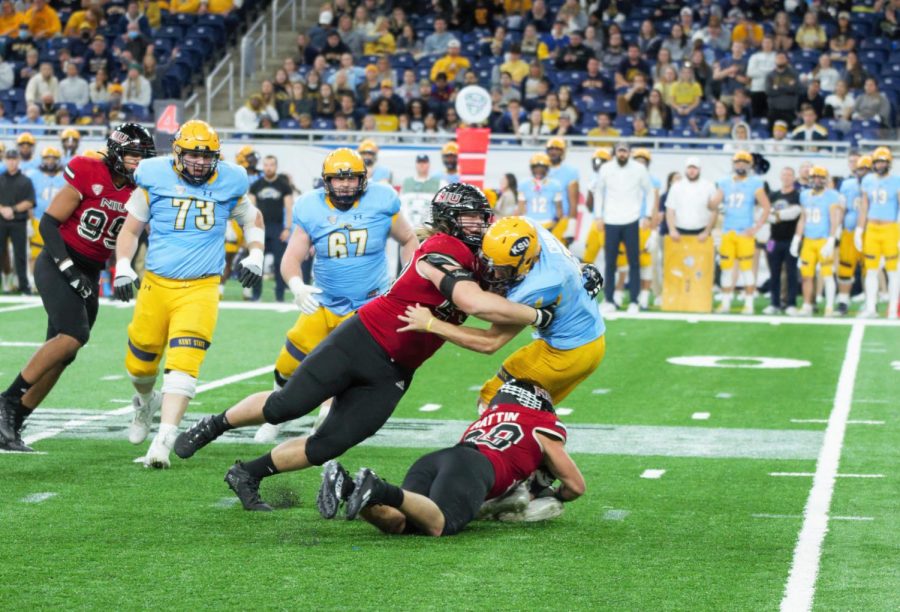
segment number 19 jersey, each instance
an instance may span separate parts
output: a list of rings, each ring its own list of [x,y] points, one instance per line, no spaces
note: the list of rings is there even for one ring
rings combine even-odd
[[[337,315],[344,315],[356,310],[388,289],[389,279],[384,251],[394,217],[400,210],[400,198],[392,187],[378,183],[370,183],[366,191],[352,207],[343,212],[328,203],[323,187],[303,195],[293,207],[293,222],[309,235],[311,244],[315,246],[316,254],[313,268],[316,286],[323,290],[318,298],[321,304]]]
[[[232,163],[220,161],[212,178],[202,185],[189,184],[174,168],[173,159],[167,156],[143,160],[134,174],[137,187],[145,192],[149,208],[149,224],[150,230],[146,268],[158,276],[169,279],[191,279],[219,275],[225,268],[224,248],[226,227],[234,209],[248,191],[249,183],[245,169]]]

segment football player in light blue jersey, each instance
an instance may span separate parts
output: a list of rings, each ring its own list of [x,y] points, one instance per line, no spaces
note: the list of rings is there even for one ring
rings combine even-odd
[[[890,148],[880,147],[873,152],[872,159],[874,171],[863,179],[861,186],[863,193],[854,237],[857,248],[862,251],[864,259],[866,305],[860,317],[877,317],[878,273],[883,258],[888,283],[889,301],[887,315],[889,319],[897,319],[900,294],[900,279],[898,275],[898,256],[900,249],[900,176],[891,175],[892,155]]]
[[[377,166],[379,147],[373,140],[367,139],[361,142],[357,148],[357,152],[364,161],[367,171],[367,179],[369,183],[381,183],[392,184],[392,175],[389,169],[382,166]]]
[[[801,192],[800,203],[802,210],[790,248],[791,255],[800,258],[800,266],[804,303],[798,314],[802,316],[812,316],[816,271],[817,264],[822,277],[826,299],[825,316],[832,316],[836,288],[833,267],[835,246],[841,235],[840,221],[843,207],[843,197],[835,190],[827,187],[829,178],[827,170],[821,166],[815,166],[810,169],[811,189],[806,189]]]
[[[598,367],[605,353],[605,326],[594,298],[602,283],[585,283],[582,266],[551,232],[522,217],[512,216],[499,219],[485,232],[480,253],[484,282],[491,290],[514,302],[539,307],[556,303],[554,319],[546,329],[535,333],[534,341],[516,351],[505,360],[497,374],[484,384],[480,392],[479,409],[486,407],[504,382],[512,378],[526,379],[546,389],[557,404],[567,396]],[[431,332],[469,350],[493,354],[523,330],[519,325],[492,325],[488,330],[452,325],[434,320],[429,310],[419,307],[410,307],[401,319],[409,325],[404,329]]]
[[[31,211],[32,216],[30,220],[31,228],[31,235],[30,242],[31,250],[30,267],[33,273],[34,262],[44,245],[39,229],[39,222],[45,211],[53,199],[66,183],[65,179],[61,171],[63,167],[60,163],[61,153],[57,148],[49,146],[42,149],[40,168],[30,171],[26,174],[32,181],[34,188],[36,201],[34,207]]]
[[[293,231],[282,259],[281,272],[294,296],[301,313],[291,329],[276,361],[274,374],[276,390],[282,388],[306,356],[346,319],[350,317],[362,306],[388,289],[390,282],[384,248],[389,236],[400,244],[401,263],[406,266],[419,245],[413,227],[400,212],[400,198],[390,185],[368,183],[363,158],[350,149],[342,148],[329,153],[323,164],[322,177],[324,186],[304,195],[293,208]],[[317,252],[313,268],[316,283],[307,285],[301,275],[300,266],[313,246]],[[264,423],[254,438],[261,442],[274,442],[282,425]],[[322,405],[316,426],[326,417],[331,400]]]
[[[858,214],[862,199],[862,193],[861,182],[871,170],[872,166],[871,156],[861,156],[857,155],[850,158],[850,171],[854,175],[843,180],[839,190],[844,202],[843,227],[838,249],[838,285],[837,308],[840,315],[846,315],[849,310],[849,300],[855,272],[862,258],[862,254],[855,246],[854,235],[858,222]]]
[[[518,215],[524,216],[550,231],[564,215],[562,200],[564,189],[560,183],[548,177],[550,158],[545,153],[535,153],[530,160],[532,179],[521,183],[518,193]]]
[[[29,172],[37,170],[41,163],[41,159],[34,155],[35,151],[36,143],[34,136],[29,132],[22,132],[17,136],[16,145],[20,155],[19,171],[26,176]]]
[[[552,234],[569,246],[574,239],[578,205],[580,197],[579,172],[573,165],[564,163],[566,151],[566,143],[564,139],[556,137],[549,140],[546,146],[546,151],[551,163],[549,178],[556,180],[563,187],[563,213],[552,230]]]
[[[720,258],[722,299],[718,312],[730,312],[734,289],[737,284],[737,276],[732,273],[736,260],[745,289],[744,314],[754,314],[753,301],[755,290],[755,279],[752,271],[755,246],[755,235],[767,221],[771,207],[765,188],[765,181],[760,177],[748,175],[754,158],[747,151],[739,151],[732,157],[734,175],[717,181],[717,195],[710,203],[711,208],[723,207],[723,233],[719,252]],[[754,209],[757,204],[761,207],[761,214],[757,216]]]
[[[242,261],[241,284],[248,288],[262,280],[264,228],[262,216],[247,197],[249,183],[245,169],[220,159],[220,145],[217,133],[203,121],[191,120],[181,126],[173,142],[173,157],[158,157],[143,161],[135,172],[136,187],[126,205],[128,215],[116,243],[115,297],[130,301],[137,275],[130,266],[140,236],[147,225],[150,229],[146,267],[129,329],[125,365],[137,393],[134,399],[135,413],[129,432],[129,441],[139,445],[148,435],[154,411],[161,404],[160,428],[143,460],[145,467],[166,468],[183,413],[195,393],[200,367],[213,336],[218,313],[220,276],[225,266],[224,249],[226,227],[232,217],[241,223],[250,254]],[[161,398],[153,391],[164,351],[166,355]]]
[[[78,130],[70,127],[61,131],[60,138],[63,156],[62,160],[64,166],[74,157],[78,154],[78,150],[80,143],[81,135]]]

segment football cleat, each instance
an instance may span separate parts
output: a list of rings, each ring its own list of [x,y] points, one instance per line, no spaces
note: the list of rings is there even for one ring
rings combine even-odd
[[[844,303],[838,303],[837,306],[837,311],[840,317],[841,316],[847,316],[849,313],[849,309],[848,304]]]
[[[162,403],[162,395],[159,391],[153,390],[150,401],[145,404],[141,402],[140,395],[136,393],[132,399],[132,404],[134,411],[132,421],[129,427],[128,436],[129,442],[136,445],[142,443],[149,434],[152,424],[153,417],[160,408]]]
[[[337,514],[340,504],[345,502],[354,489],[354,483],[348,471],[336,460],[330,460],[323,465],[322,483],[318,492],[316,502],[319,513],[325,519],[333,519]]]
[[[500,515],[509,514],[516,514],[523,513],[527,507],[531,498],[528,490],[525,484],[520,484],[505,495],[486,501],[482,505],[478,515],[478,519],[483,520],[498,519]]]
[[[0,450],[19,452],[34,452],[34,449],[24,443],[21,436],[24,425],[25,414],[21,407],[21,402],[16,399],[11,399],[4,396],[0,395]]]
[[[360,468],[355,477],[353,483],[353,490],[347,498],[345,506],[346,520],[354,520],[362,509],[369,505],[374,488],[379,479],[377,475],[369,468]]]
[[[754,304],[752,299],[750,299],[745,302],[742,312],[745,315],[751,315],[755,314],[754,308]]]
[[[226,474],[224,480],[240,500],[244,509],[250,511],[272,511],[274,508],[262,501],[259,494],[260,480],[251,476],[244,468],[242,463],[239,459],[229,470]]]
[[[143,460],[143,467],[157,469],[168,469],[170,466],[170,455],[175,438],[174,432],[164,437],[158,433],[154,438]]]
[[[174,443],[174,450],[177,456],[183,459],[190,458],[199,450],[218,438],[223,432],[218,430],[211,414],[196,422],[192,427],[178,435]]]
[[[550,520],[559,516],[563,513],[564,508],[562,502],[552,497],[533,499],[523,511],[514,513],[503,513],[498,516],[498,520],[505,522],[534,522]]]
[[[637,302],[634,302],[630,303],[626,310],[627,314],[639,314],[641,311],[639,304]]]
[[[254,440],[257,442],[270,444],[274,442],[280,433],[281,424],[275,424],[263,423],[254,435]]]

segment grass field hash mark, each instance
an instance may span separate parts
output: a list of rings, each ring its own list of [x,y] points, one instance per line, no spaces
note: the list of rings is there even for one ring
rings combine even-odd
[[[649,479],[659,479],[666,473],[666,469],[645,469],[643,473],[640,476],[640,478]]]
[[[692,420],[708,420],[711,416],[709,412],[696,412],[691,415]]]
[[[41,492],[28,495],[19,500],[20,502],[34,504],[41,503],[58,495],[57,493],[53,492]]]
[[[439,410],[442,406],[441,404],[431,403],[427,403],[423,405],[418,409],[421,412],[434,412]]]
[[[783,612],[806,611],[811,610],[820,566],[822,547],[828,528],[829,513],[852,400],[866,326],[859,322],[853,322],[839,376],[834,402],[813,477],[813,483],[804,510],[804,518],[794,551],[792,562],[780,608]]]

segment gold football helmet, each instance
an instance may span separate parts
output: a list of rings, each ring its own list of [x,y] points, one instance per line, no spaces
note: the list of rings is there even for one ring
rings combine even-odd
[[[522,281],[538,260],[540,249],[537,231],[533,225],[523,217],[511,216],[499,220],[489,227],[483,238],[479,258],[482,266],[484,282],[491,291],[502,295],[506,293],[512,285]]]
[[[183,124],[176,133],[173,142],[174,166],[177,172],[188,182],[195,185],[200,185],[206,183],[215,174],[221,151],[219,138],[215,130],[207,123],[201,120],[190,120]],[[185,161],[185,153],[203,157],[202,161]]]
[[[321,174],[326,192],[332,205],[341,210],[348,210],[365,191],[367,187],[367,176],[366,165],[360,154],[348,148],[340,148],[328,154],[324,160]],[[356,176],[358,180],[357,186],[346,190],[336,190],[332,183],[333,178],[351,178]]]

